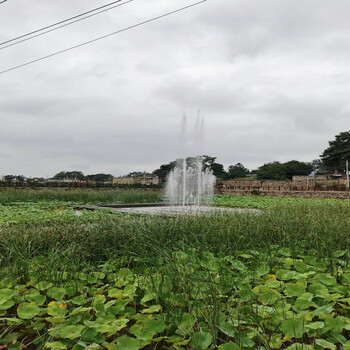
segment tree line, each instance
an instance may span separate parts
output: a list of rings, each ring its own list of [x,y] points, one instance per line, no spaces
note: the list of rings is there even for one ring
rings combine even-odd
[[[256,169],[251,171],[239,162],[230,166],[225,170],[224,165],[216,162],[216,157],[211,157],[206,155],[202,156],[204,166],[209,167],[217,178],[224,180],[243,178],[254,174],[258,180],[291,180],[293,175],[310,175],[313,171],[317,174],[338,173],[343,174],[346,169],[346,161],[350,161],[350,130],[336,135],[334,140],[329,141],[329,146],[321,153],[320,158],[309,162],[305,162],[294,160],[283,162],[275,161],[264,164]],[[152,173],[159,176],[164,182],[169,172],[176,166],[176,160],[172,162],[162,165]],[[189,164],[194,158],[190,157],[186,159]]]
[[[225,169],[224,165],[216,161],[217,157],[202,155],[202,164],[204,169],[209,168],[218,179],[227,180],[232,179],[243,178],[254,174],[258,180],[291,180],[293,175],[310,175],[311,171],[318,174],[335,173],[344,173],[346,169],[346,161],[350,161],[350,130],[336,135],[334,140],[329,141],[329,145],[322,153],[319,159],[308,162],[293,160],[286,162],[273,161],[262,165],[254,170],[250,170],[239,162],[229,166]],[[63,180],[68,179],[72,180],[98,182],[111,182],[114,175],[101,173],[92,175],[85,175],[80,171],[60,171],[51,178],[51,180]],[[157,176],[165,183],[168,173],[176,167],[176,160],[175,160],[161,166],[152,172],[147,172],[133,171],[125,176],[132,177]],[[35,182],[45,181],[44,178],[27,179],[22,175],[5,175],[2,181],[9,182],[15,182],[22,183],[26,181]],[[186,161],[189,166],[197,161],[197,157],[187,157]]]

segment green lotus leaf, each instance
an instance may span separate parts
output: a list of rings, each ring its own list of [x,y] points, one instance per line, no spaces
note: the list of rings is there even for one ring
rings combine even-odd
[[[34,302],[35,304],[39,306],[43,305],[46,299],[47,298],[43,295],[41,295],[39,291],[35,289],[31,289],[26,296],[26,300]]]
[[[117,280],[115,284],[116,286],[120,288],[128,284],[129,283],[134,281],[134,276],[131,270],[126,268],[121,268],[117,273]]]
[[[326,349],[336,350],[337,348],[335,344],[334,346],[334,344],[327,341],[323,339],[317,339],[316,338],[315,343],[325,349]]]
[[[12,299],[13,296],[17,295],[17,292],[13,290],[9,289],[0,289],[0,305]]]
[[[194,349],[199,350],[203,350],[208,349],[208,348],[212,342],[213,338],[211,334],[207,332],[197,332],[192,335],[190,343],[192,345]]]
[[[303,273],[307,272],[310,268],[308,265],[301,261],[297,261],[294,265],[295,269],[299,272]]]
[[[72,303],[79,306],[83,305],[89,300],[87,300],[81,295],[79,296],[77,296],[72,299],[71,300]]]
[[[350,340],[348,341],[347,342],[343,344],[343,350],[350,350]]]
[[[108,350],[117,350],[117,345],[113,343],[109,343],[105,342],[101,344]]]
[[[142,309],[142,313],[147,314],[157,313],[157,312],[161,311],[162,307],[159,305],[152,305],[152,306],[143,310]]]
[[[20,319],[14,317],[10,317],[8,318],[5,317],[1,318],[1,321],[7,321],[5,322],[9,325],[13,325],[17,326],[22,324],[24,321]]]
[[[41,310],[36,304],[32,303],[26,303],[23,303],[18,306],[17,311],[18,317],[22,319],[31,319],[39,314]]]
[[[234,326],[232,322],[221,322],[219,328],[223,333],[230,337],[234,337],[235,336],[237,332],[237,328]]]
[[[230,342],[229,343],[223,344],[217,347],[219,348],[216,349],[221,350],[240,350],[239,344],[238,346],[236,343]]]
[[[13,344],[8,346],[8,350],[20,350],[21,348],[21,342],[17,342]]]
[[[307,323],[305,326],[306,329],[311,329],[313,330],[320,329],[324,328],[325,324],[324,322],[320,321],[315,321],[317,322]]]
[[[161,320],[151,319],[149,319],[143,323],[146,329],[154,334],[163,332],[165,330],[166,326],[165,322]]]
[[[117,349],[120,350],[137,350],[141,349],[150,342],[144,341],[140,340],[142,339],[137,339],[125,336],[120,336],[122,337],[117,338]]]
[[[329,291],[327,287],[324,285],[320,283],[314,283],[310,285],[308,289],[310,293],[311,293],[315,296],[324,298],[328,296],[329,295]]]
[[[306,330],[305,328],[304,321],[301,319],[287,319],[282,322],[281,329],[285,335],[286,335],[291,338],[295,337],[296,338],[300,338]]]
[[[107,306],[106,304],[105,308],[106,312],[112,315],[116,315],[121,313],[121,312],[125,310],[125,306],[131,301],[129,300],[124,300],[118,299],[116,300],[115,300],[113,305],[111,306]]]
[[[135,285],[129,284],[127,285],[126,285],[123,291],[123,296],[126,297],[133,296],[135,294],[137,287]]]
[[[67,325],[69,326],[65,326],[60,329],[59,332],[60,337],[67,339],[75,339],[81,337],[82,332],[85,328],[85,326],[79,325]]]
[[[295,302],[294,309],[299,310],[297,311],[306,310],[311,306],[312,302],[308,300],[301,297],[299,297]]]
[[[48,296],[55,300],[62,300],[66,294],[66,290],[65,288],[53,287],[52,287],[47,290],[47,292]]]
[[[117,288],[113,288],[109,290],[108,295],[110,298],[114,298],[121,299],[123,296],[123,291],[121,289]]]
[[[277,302],[280,297],[280,293],[277,292],[277,291],[270,289],[265,289],[259,294],[258,299],[262,304],[267,305],[273,305]]]
[[[286,295],[289,297],[299,297],[305,293],[305,285],[302,283],[298,283],[298,282],[296,283],[288,283],[285,285],[286,289]]]
[[[283,343],[282,341],[281,334],[276,334],[272,336],[269,342],[269,346],[273,349],[280,349]]]
[[[192,328],[195,323],[195,319],[188,313],[184,313],[182,316],[182,319],[179,325],[178,324],[178,329],[176,330],[176,334],[185,335],[190,335],[192,332]]]
[[[337,283],[336,279],[335,277],[328,274],[319,274],[315,276],[316,279],[316,276],[318,280],[325,285],[328,286],[336,285]]]
[[[50,349],[59,350],[63,350],[67,349],[67,346],[64,344],[60,342],[56,341],[57,342],[46,342],[45,344],[45,348]]]
[[[15,305],[15,302],[12,300],[7,300],[9,301],[4,301],[4,302],[0,304],[0,310],[6,310],[11,308],[11,307]]]
[[[93,328],[84,329],[81,335],[82,340],[90,342],[99,343],[100,343],[106,340],[105,339],[100,333],[99,335],[97,330]]]
[[[37,289],[41,291],[46,290],[52,287],[54,285],[50,282],[45,281],[42,281],[38,282],[35,286]]]
[[[325,323],[326,323],[326,327],[332,331],[339,333],[341,333],[344,328],[345,328],[346,324],[344,321],[346,318],[338,316],[339,317],[327,319]]]
[[[238,260],[233,260],[230,262],[233,268],[239,271],[246,271],[248,269],[246,265],[242,262]]]
[[[0,339],[0,344],[9,344],[14,342],[19,339],[23,336],[23,334],[19,332],[13,332],[3,337],[5,338]]]
[[[56,318],[64,317],[68,312],[68,309],[60,308],[58,304],[54,304],[47,307],[47,314]]]
[[[286,350],[314,350],[314,349],[313,345],[297,343],[295,343],[286,348]]]

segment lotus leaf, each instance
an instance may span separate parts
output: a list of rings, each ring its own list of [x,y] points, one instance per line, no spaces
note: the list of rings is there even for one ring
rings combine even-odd
[[[122,337],[117,338],[117,349],[120,350],[138,350],[143,348],[149,342],[145,341],[140,340],[142,339],[137,339],[124,336],[120,336]]]
[[[315,343],[325,349],[337,350],[335,349],[337,349],[336,345],[333,344],[323,339],[317,339],[316,338]]]
[[[67,325],[69,326],[65,326],[59,329],[59,336],[66,339],[75,339],[81,337],[82,332],[85,328],[85,326],[79,325]]]
[[[240,347],[236,344],[232,342],[230,342],[225,344],[219,345],[217,349],[220,350],[240,350]]]
[[[67,346],[64,344],[60,342],[56,341],[57,342],[46,342],[45,344],[45,348],[49,349],[58,350],[63,350],[67,349]]]
[[[39,314],[41,310],[36,304],[32,303],[25,302],[25,303],[20,304],[17,309],[17,313],[20,318],[23,319],[31,319]]]
[[[191,340],[190,342],[194,349],[203,350],[208,349],[208,348],[212,342],[213,338],[211,334],[207,332],[197,332],[192,335]]]
[[[291,338],[295,337],[296,338],[300,338],[306,330],[305,329],[304,321],[301,319],[287,319],[282,322],[281,329],[282,330],[284,334]]]

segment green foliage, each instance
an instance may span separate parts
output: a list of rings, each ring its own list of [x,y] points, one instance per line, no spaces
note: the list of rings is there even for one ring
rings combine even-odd
[[[84,174],[80,171],[62,171],[54,175],[52,179],[57,180],[71,179],[72,180],[85,180],[85,178]]]
[[[277,161],[265,164],[257,169],[257,178],[261,180],[267,179],[274,180],[284,180],[288,179],[291,180],[293,175],[309,175],[313,169],[313,167],[310,163],[300,162],[292,159],[292,161],[281,163]]]
[[[324,150],[320,156],[325,166],[333,170],[341,172],[345,171],[345,161],[350,159],[350,131],[345,131],[347,132],[342,132],[335,136],[335,140],[329,141],[329,147]]]
[[[49,189],[27,190],[28,189],[9,189],[5,191],[0,191],[0,204],[10,204],[30,202],[30,203],[43,202],[54,202],[48,205],[51,206],[56,206],[55,202],[67,202],[79,204],[107,204],[130,203],[137,203],[158,202],[161,200],[161,196],[157,192],[132,190],[103,190],[69,189],[70,190],[59,189],[55,190]]]
[[[202,217],[174,217],[119,214],[108,211],[85,212],[79,216],[64,202],[11,203],[0,207],[0,329],[0,346],[16,349],[21,347],[44,349],[214,349],[222,350],[281,349],[348,349],[350,325],[350,283],[349,246],[350,205],[348,201],[225,196],[217,196],[215,200],[219,205],[262,209],[260,214],[221,213]]]
[[[117,261],[109,261],[87,273],[77,272],[62,278],[59,287],[39,290],[41,265],[31,265],[28,277],[23,284],[15,284],[10,288],[0,288],[1,301],[12,301],[12,306],[0,314],[1,344],[32,343],[44,345],[47,349],[91,348],[103,346],[108,349],[142,349],[150,345],[164,349],[181,347],[202,350],[209,349],[230,350],[258,348],[262,345],[272,349],[288,348],[295,349],[307,348],[311,342],[325,349],[335,349],[342,346],[347,347],[347,336],[350,329],[350,318],[348,313],[350,282],[341,277],[350,273],[349,266],[344,267],[341,259],[334,259],[338,280],[334,280],[330,272],[326,272],[321,260],[299,250],[296,259],[287,258],[289,251],[273,245],[269,251],[265,249],[240,251],[233,255],[216,255],[194,249],[170,252],[157,262],[141,267],[146,261],[132,268],[121,268]],[[299,297],[310,302],[302,310],[298,306]],[[299,284],[304,286],[302,290],[291,293],[291,286]],[[60,295],[55,296],[49,291],[54,288],[62,290]],[[319,281],[325,282],[322,293],[320,293]],[[39,296],[45,303],[32,301]],[[300,266],[307,267],[307,272],[300,272]],[[0,287],[8,282],[1,280]],[[50,338],[44,337],[48,333]]]
[[[245,168],[241,163],[237,163],[234,165],[230,165],[228,168],[228,170],[226,178],[229,179],[238,178],[242,178],[246,176],[249,172],[249,169]]]

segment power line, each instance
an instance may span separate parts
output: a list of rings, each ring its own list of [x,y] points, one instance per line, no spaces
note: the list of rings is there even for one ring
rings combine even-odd
[[[88,41],[56,52],[28,62],[10,68],[2,71],[0,71],[0,75],[35,63],[58,55],[81,47],[95,42],[106,38],[126,31],[143,25],[157,20],[171,15],[185,10],[203,3],[208,0],[202,0],[197,2],[170,12],[152,18],[147,20],[111,33]]]
[[[65,24],[59,26],[42,32],[23,39],[7,45],[2,47],[0,47],[0,50],[2,50],[18,44],[32,39],[43,35],[48,33],[59,29],[70,25],[81,21],[94,16],[121,6],[131,2],[133,1],[131,0],[126,1],[126,2],[115,5],[106,9],[94,13],[84,17]],[[0,45],[10,42],[17,39],[12,39],[3,43],[0,43]],[[21,38],[31,34],[27,34],[17,38]],[[123,0],[119,0],[118,2],[122,1]],[[40,29],[43,30],[45,29]]]
[[[0,45],[3,45],[25,37],[39,32],[53,27],[69,21],[80,17],[85,15],[99,10],[106,7],[113,5],[113,4],[121,2],[123,0],[117,0],[99,7],[80,14],[74,16],[64,20],[55,23],[48,26],[44,27],[41,28],[25,34],[6,41],[5,42],[1,42]]]

